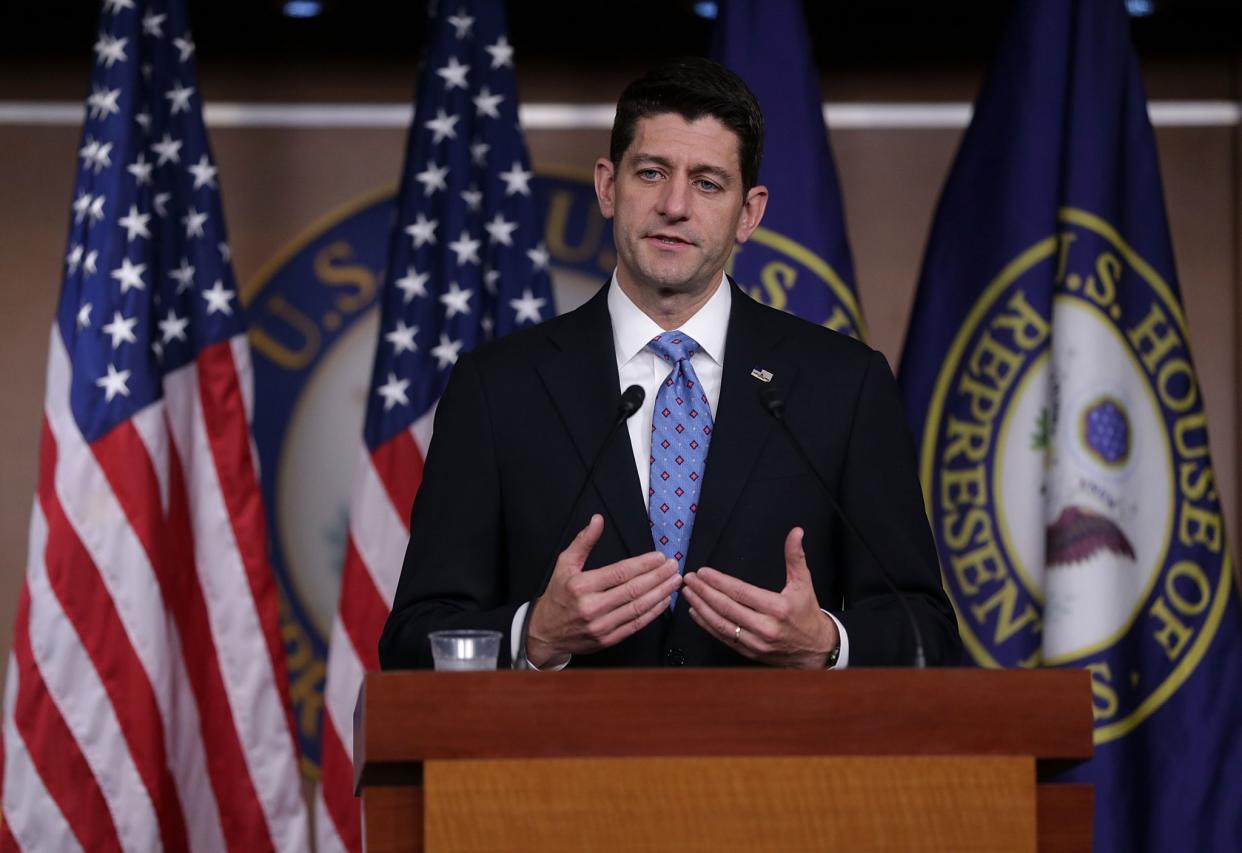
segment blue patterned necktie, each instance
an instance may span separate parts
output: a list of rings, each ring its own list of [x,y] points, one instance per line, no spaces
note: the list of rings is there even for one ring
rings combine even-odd
[[[685,559],[696,513],[713,425],[709,403],[691,363],[691,355],[700,348],[694,340],[678,330],[657,335],[646,347],[673,366],[657,393],[652,420],[652,444],[650,461],[649,516],[655,549],[677,560],[679,571],[685,571]]]

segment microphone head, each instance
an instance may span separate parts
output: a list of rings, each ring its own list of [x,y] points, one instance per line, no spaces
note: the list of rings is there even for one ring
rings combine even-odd
[[[780,397],[775,390],[769,387],[762,387],[759,392],[760,401],[764,409],[770,414],[779,419],[783,416],[785,408],[784,402]]]
[[[645,398],[645,390],[640,386],[635,384],[630,386],[622,393],[617,411],[625,418],[630,418],[642,405]]]

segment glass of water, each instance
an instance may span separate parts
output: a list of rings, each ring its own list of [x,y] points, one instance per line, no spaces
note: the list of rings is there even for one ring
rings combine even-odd
[[[496,670],[499,645],[502,638],[501,632],[488,630],[444,630],[429,633],[435,671],[465,671]]]

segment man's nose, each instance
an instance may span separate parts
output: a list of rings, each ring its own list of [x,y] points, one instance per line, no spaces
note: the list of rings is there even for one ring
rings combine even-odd
[[[658,212],[669,219],[682,220],[688,217],[690,207],[690,188],[687,181],[683,178],[675,177],[665,183],[663,190],[660,196]]]

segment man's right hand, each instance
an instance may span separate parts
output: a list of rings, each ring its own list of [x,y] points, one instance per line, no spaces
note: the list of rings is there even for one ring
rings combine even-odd
[[[683,584],[676,561],[654,551],[584,572],[585,561],[602,534],[604,523],[601,515],[595,514],[560,555],[544,594],[534,602],[527,638],[527,658],[537,668],[562,665],[574,654],[594,652],[614,645],[649,624],[669,606],[669,596]]]

